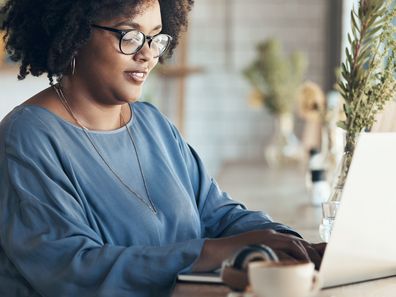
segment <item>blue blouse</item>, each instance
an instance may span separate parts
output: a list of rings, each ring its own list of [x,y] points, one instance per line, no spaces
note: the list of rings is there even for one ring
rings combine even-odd
[[[197,154],[182,138],[175,127],[154,107],[147,103],[136,102],[131,105],[133,116],[128,125],[136,145],[136,152],[125,127],[111,131],[88,131],[90,137],[106,161],[133,191],[137,192],[144,203],[122,184],[97,153],[82,129],[64,120],[46,109],[32,105],[22,105],[15,108],[0,124],[0,296],[87,296],[166,296],[170,294],[176,275],[181,272],[189,272],[200,253],[205,239],[232,235],[250,230],[268,228],[288,232],[288,227],[274,222],[264,213],[245,210],[244,206],[230,198],[207,173]],[[154,213],[147,205],[150,198],[158,212]],[[138,158],[142,166],[139,170]]]

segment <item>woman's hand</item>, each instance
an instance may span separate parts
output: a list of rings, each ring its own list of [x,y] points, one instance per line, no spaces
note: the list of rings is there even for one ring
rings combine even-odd
[[[312,261],[315,265],[316,269],[319,269],[320,265],[326,245],[325,243],[316,244],[312,244],[300,238],[290,234],[280,233],[273,230],[256,230],[229,237],[213,239],[208,239],[205,243],[200,256],[193,268],[194,271],[211,271],[221,266],[222,261],[232,256],[244,246],[252,244],[263,244],[271,247],[281,260],[304,261]]]
[[[317,270],[320,266],[326,244],[325,243],[315,244],[310,243],[300,238],[290,234],[281,233],[271,230],[263,230],[264,234],[264,239],[259,242],[260,244],[264,244],[272,248],[278,256],[280,260],[301,261],[310,261],[314,263]]]

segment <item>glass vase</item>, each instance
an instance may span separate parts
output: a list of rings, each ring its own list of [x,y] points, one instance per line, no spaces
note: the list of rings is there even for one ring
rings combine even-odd
[[[322,219],[321,223],[319,227],[319,234],[321,238],[324,242],[328,242],[331,236],[331,234],[336,215],[339,208],[340,201],[329,201],[327,202],[323,202],[322,205]]]
[[[342,193],[346,179],[348,174],[352,159],[354,150],[356,145],[357,137],[356,135],[351,135],[350,133],[346,133],[345,140],[346,141],[343,155],[336,171],[335,180],[333,183],[333,189],[328,201],[340,201],[341,199]]]
[[[346,142],[343,155],[336,171],[335,179],[328,201],[322,204],[322,221],[319,227],[320,236],[323,240],[327,242],[329,240],[335,218],[336,211],[338,207],[341,200],[344,187],[351,163],[353,155],[354,150],[356,145],[357,135],[353,135],[349,133],[346,133]],[[329,211],[332,217],[329,220]],[[332,211],[327,210],[330,208]]]
[[[265,149],[264,155],[268,165],[271,167],[276,167],[283,164],[291,163],[296,161],[300,159],[301,154],[301,150],[300,143],[298,139],[294,133],[294,121],[292,113],[283,113],[274,115],[273,134],[269,145]]]

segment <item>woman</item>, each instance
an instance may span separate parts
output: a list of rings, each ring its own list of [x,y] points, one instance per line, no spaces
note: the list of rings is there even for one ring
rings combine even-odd
[[[307,243],[286,226],[273,222],[265,213],[248,211],[240,204],[230,199],[207,174],[198,156],[181,137],[173,125],[152,105],[138,102],[142,86],[150,72],[167,50],[170,54],[177,43],[180,30],[185,27],[192,0],[132,0],[72,1],[58,0],[36,1],[9,0],[1,11],[7,15],[3,26],[7,31],[6,45],[12,59],[21,62],[20,80],[30,73],[36,77],[46,72],[52,85],[14,109],[2,122],[0,128],[0,296],[164,296],[169,294],[178,272],[207,271],[220,267],[222,261],[247,244],[260,243],[270,245],[282,258],[307,259],[320,263],[321,247]]]

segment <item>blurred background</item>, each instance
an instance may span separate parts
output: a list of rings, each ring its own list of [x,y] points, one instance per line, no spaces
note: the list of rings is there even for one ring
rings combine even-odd
[[[198,0],[195,4],[191,17],[190,26],[186,38],[185,67],[191,67],[191,74],[173,79],[175,85],[182,83],[185,87],[180,95],[180,87],[170,87],[165,83],[159,100],[163,100],[163,109],[176,122],[186,138],[198,151],[207,165],[209,171],[215,176],[221,169],[223,163],[229,160],[258,160],[263,158],[263,149],[270,140],[274,127],[270,112],[263,106],[255,106],[249,99],[252,87],[241,72],[255,59],[258,44],[271,38],[276,38],[282,45],[286,55],[297,50],[303,52],[307,59],[308,64],[305,79],[315,81],[326,91],[332,90],[335,79],[335,69],[339,64],[341,49],[342,1],[338,0]],[[202,71],[195,72],[196,68]]]
[[[274,76],[270,82],[284,91],[308,81],[320,88],[318,102],[314,103],[313,111],[318,111],[321,104],[325,104],[334,93],[336,67],[340,65],[347,31],[349,27],[349,16],[354,0],[197,0],[191,13],[189,27],[174,56],[166,64],[159,67],[148,80],[141,100],[151,101],[176,124],[187,141],[196,149],[206,165],[209,173],[218,179],[223,188],[252,208],[269,210],[276,217],[297,228],[304,229],[314,229],[318,220],[317,211],[310,212],[306,223],[298,223],[296,218],[304,215],[304,209],[299,209],[302,201],[308,201],[305,185],[304,168],[309,150],[321,145],[322,134],[316,132],[322,128],[307,124],[312,119],[298,108],[298,92],[288,94],[286,100],[290,100],[288,124],[282,124],[278,113],[266,105],[272,97],[255,85],[246,73],[260,58],[264,59],[270,55],[259,56],[267,49],[278,59],[267,59],[266,63],[272,62],[266,73],[267,77]],[[11,63],[4,54],[0,71],[0,119],[4,117],[11,109],[48,85],[46,76],[37,78],[29,77],[22,81],[17,81],[18,66]],[[276,158],[276,152],[269,152],[268,148],[275,136],[284,126],[293,133],[287,163],[297,163],[297,167],[272,162]],[[299,77],[288,79],[284,75],[292,72],[293,64],[282,65],[292,54],[300,67]],[[293,204],[295,209],[281,211],[282,206]],[[276,73],[282,68],[284,73]],[[271,85],[268,81],[264,89]],[[297,195],[300,200],[292,200]],[[301,212],[295,216],[296,209]]]

